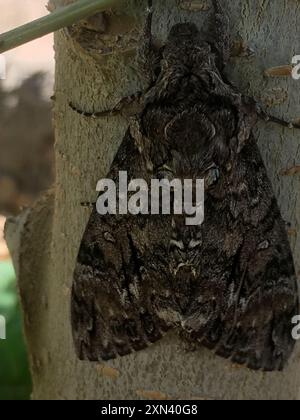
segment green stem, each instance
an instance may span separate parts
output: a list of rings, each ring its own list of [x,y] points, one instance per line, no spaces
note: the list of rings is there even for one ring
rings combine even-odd
[[[65,7],[59,8],[49,15],[36,20],[0,35],[0,53],[10,50],[33,40],[73,24],[81,20],[112,7],[116,3],[120,2],[116,0],[79,0],[74,3]]]

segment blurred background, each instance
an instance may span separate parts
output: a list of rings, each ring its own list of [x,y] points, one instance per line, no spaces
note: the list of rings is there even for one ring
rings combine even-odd
[[[50,186],[53,181],[54,168],[53,145],[54,141],[51,117],[51,98],[53,87],[54,61],[53,41],[52,36],[48,36],[4,54],[7,64],[5,80],[0,80],[0,237],[0,316],[6,317],[6,340],[0,340],[0,400],[13,400],[30,399],[31,383],[26,350],[22,330],[22,322],[20,309],[18,303],[15,274],[8,250],[5,243],[3,232],[6,218],[12,216],[17,216],[24,208],[29,207],[36,200],[38,196]],[[1,15],[0,20],[0,33],[4,32],[25,23],[47,14],[46,5],[46,0],[0,0]]]

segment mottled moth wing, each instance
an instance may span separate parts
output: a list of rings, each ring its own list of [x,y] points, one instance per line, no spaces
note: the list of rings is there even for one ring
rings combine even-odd
[[[165,240],[160,228],[161,220],[156,217],[121,215],[100,216],[94,208],[88,224],[81,244],[74,276],[72,295],[72,327],[76,350],[80,359],[94,361],[110,359],[143,349],[161,338],[168,328],[167,324],[157,316],[158,310],[162,310],[165,304],[164,283],[169,280],[165,269],[167,261],[162,260],[160,249],[161,242]],[[108,177],[118,183],[118,170],[128,171],[128,179],[137,178],[147,179],[148,175],[143,164],[143,160],[134,141],[128,132],[115,159]],[[165,289],[169,290],[169,284]]]
[[[203,245],[199,251],[198,281],[194,288],[188,311],[183,316],[183,325],[193,341],[197,340],[220,355],[237,363],[247,365],[250,369],[275,370],[282,370],[293,350],[296,341],[292,338],[292,318],[299,312],[297,283],[293,260],[285,225],[280,213],[265,167],[255,142],[251,138],[240,154],[230,161],[225,168],[221,169],[219,180],[207,193],[205,205],[206,214],[205,221],[201,229],[201,241]]]

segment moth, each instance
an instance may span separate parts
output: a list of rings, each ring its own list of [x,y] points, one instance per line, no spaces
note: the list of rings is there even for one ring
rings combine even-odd
[[[129,179],[140,178],[149,182],[153,179],[205,179],[205,219],[203,225],[186,227],[184,215],[99,215],[94,207],[81,244],[73,281],[71,308],[74,343],[79,359],[93,361],[108,360],[142,350],[161,339],[170,330],[177,330],[187,341],[207,347],[218,355],[254,370],[274,371],[284,369],[296,343],[292,337],[292,318],[298,314],[298,288],[293,259],[285,226],[253,134],[253,129],[259,117],[289,126],[289,124],[267,116],[254,100],[240,93],[227,79],[224,72],[230,53],[229,22],[218,0],[213,0],[214,12],[213,30],[204,37],[193,23],[177,24],[172,28],[164,46],[158,49],[154,47],[151,29],[153,10],[149,9],[141,52],[141,63],[148,78],[149,88],[141,94],[122,101],[114,110],[92,114],[73,108],[82,115],[101,117],[116,113],[131,114],[130,125],[107,177],[117,182],[119,171],[127,171]]]

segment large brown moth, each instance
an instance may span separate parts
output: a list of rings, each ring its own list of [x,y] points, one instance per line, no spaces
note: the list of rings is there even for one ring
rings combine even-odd
[[[186,226],[184,215],[99,215],[94,208],[81,244],[74,276],[72,295],[72,324],[75,347],[80,359],[93,361],[108,360],[142,350],[159,339],[171,329],[179,330],[191,341],[212,349],[216,354],[256,370],[282,370],[291,355],[295,342],[292,337],[292,319],[298,312],[298,289],[292,255],[284,223],[252,131],[258,117],[268,119],[256,102],[240,93],[225,77],[224,69],[229,57],[229,40],[228,21],[218,0],[214,0],[215,16],[214,33],[204,39],[194,24],[180,24],[173,27],[164,46],[158,50],[153,47],[151,32],[152,10],[149,11],[142,50],[144,67],[149,77],[149,89],[139,96],[131,98],[139,111],[132,116],[130,126],[107,177],[117,182],[119,171],[127,171],[129,178],[140,178],[149,182],[153,179],[205,179],[205,220],[201,226]],[[131,106],[128,101],[123,101],[112,111],[93,114],[99,117],[119,112]],[[92,114],[76,110],[88,117]]]

